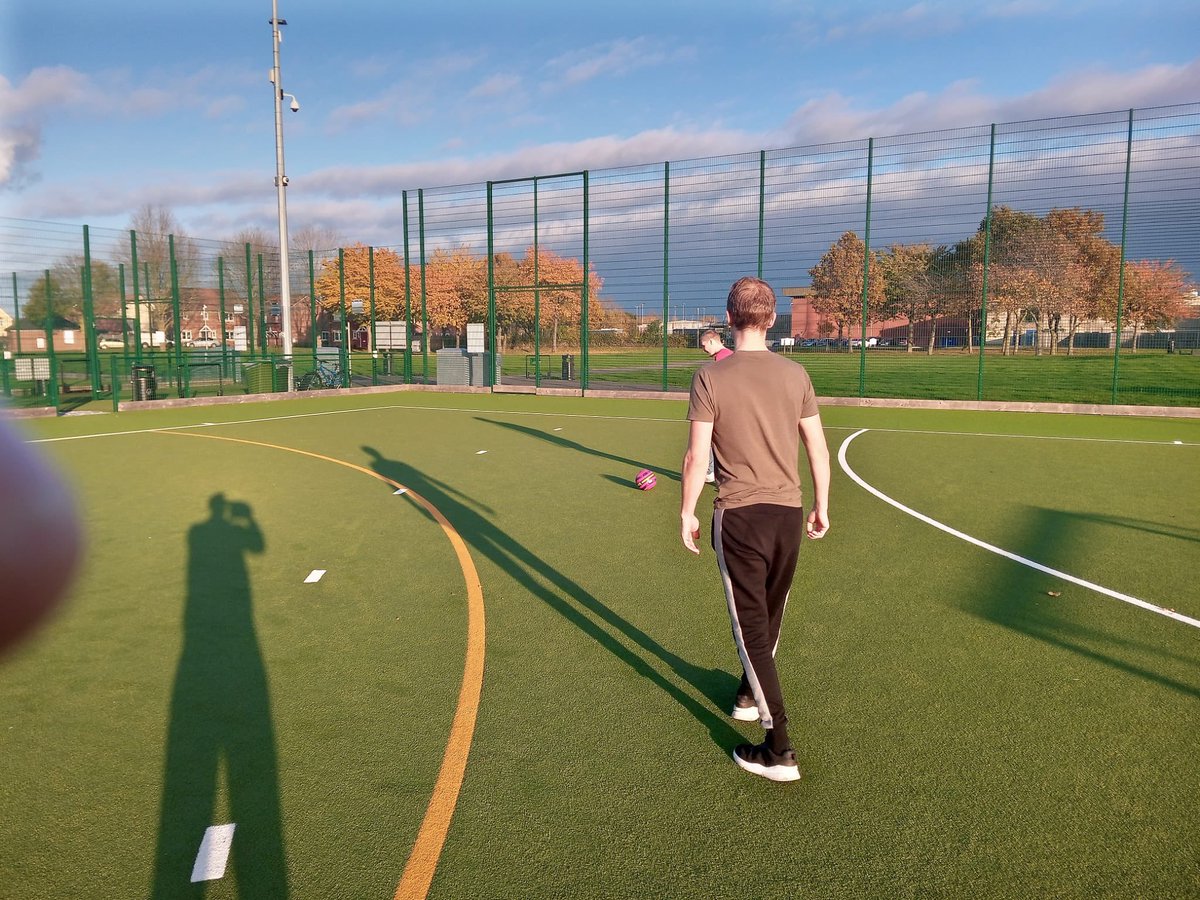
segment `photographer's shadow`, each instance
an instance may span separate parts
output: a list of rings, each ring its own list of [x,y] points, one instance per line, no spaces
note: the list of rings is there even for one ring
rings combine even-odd
[[[210,517],[189,529],[187,583],[183,644],[172,694],[159,829],[152,896],[157,899],[203,896],[207,882],[190,883],[190,876],[206,827],[223,823],[213,822],[223,765],[230,820],[236,824],[231,854],[240,896],[247,898],[287,898],[287,887],[275,743],[266,672],[254,625],[251,585],[245,556],[264,551],[264,539],[248,504],[228,502],[220,492],[209,499]]]

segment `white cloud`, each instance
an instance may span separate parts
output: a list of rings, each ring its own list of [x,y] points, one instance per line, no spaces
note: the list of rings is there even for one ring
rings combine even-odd
[[[579,84],[602,76],[621,76],[637,69],[659,64],[669,58],[665,48],[653,45],[645,36],[632,39],[622,39],[556,57],[549,62],[548,67],[557,74],[555,80],[570,85]]]
[[[938,93],[913,93],[886,107],[867,108],[836,92],[808,101],[796,110],[784,127],[768,136],[772,146],[788,146],[858,139],[873,135],[894,135],[970,125],[1089,113],[1101,110],[1148,107],[1190,102],[1200,96],[1200,58],[1184,65],[1155,65],[1127,73],[1097,68],[1067,74],[1034,91],[1013,98],[985,94],[974,81],[957,81]]]
[[[467,96],[474,98],[482,98],[507,95],[517,89],[521,82],[520,77],[512,74],[498,73],[488,78],[470,90]]]
[[[242,111],[246,105],[245,98],[238,96],[231,95],[219,98],[209,103],[205,110],[206,117],[214,119],[228,116]]]

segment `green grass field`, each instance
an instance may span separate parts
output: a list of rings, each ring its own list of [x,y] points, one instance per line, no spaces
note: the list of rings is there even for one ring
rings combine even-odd
[[[695,559],[678,544],[678,475],[686,431],[680,402],[403,393],[71,417],[22,423],[76,486],[89,537],[88,559],[64,613],[0,664],[0,844],[4,849],[0,897],[392,897],[416,840],[450,735],[467,650],[467,587],[448,536],[421,506],[375,476],[397,481],[435,506],[463,539],[480,578],[488,627],[481,700],[461,791],[428,897],[1194,897],[1200,880],[1200,781],[1194,757],[1200,725],[1200,631],[984,550],[922,522],[865,491],[834,463],[830,535],[804,547],[778,654],[804,779],[775,785],[741,772],[728,757],[733,745],[762,731],[726,717],[738,666],[712,550]],[[856,475],[898,502],[990,545],[1192,618],[1200,617],[1195,561],[1200,534],[1200,420],[829,408],[823,413],[832,452],[859,429],[845,456]],[[205,827],[238,823],[226,876],[200,885],[188,881]],[[631,486],[638,468],[659,472],[659,487],[645,494]],[[210,510],[249,507],[231,524]]]

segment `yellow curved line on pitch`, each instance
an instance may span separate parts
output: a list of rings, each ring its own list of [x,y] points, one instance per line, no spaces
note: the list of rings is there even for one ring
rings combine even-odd
[[[295,448],[263,442],[206,434],[173,431],[162,434],[212,439],[282,450],[337,464],[363,473],[405,491],[441,526],[456,554],[466,583],[468,598],[468,635],[463,679],[444,757],[422,825],[394,896],[396,900],[426,897],[451,821],[463,780],[479,706],[484,668],[485,642],[485,610],[481,584],[466,544],[451,524],[435,506],[414,491],[371,469],[342,460]]]

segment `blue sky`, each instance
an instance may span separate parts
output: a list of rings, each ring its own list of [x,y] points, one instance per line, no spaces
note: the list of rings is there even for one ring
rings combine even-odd
[[[890,3],[711,2],[475,3],[452,0],[421,4],[281,0],[283,85],[303,106],[285,119],[291,226],[320,225],[365,243],[393,244],[399,191],[585,168],[593,169],[997,122],[1200,101],[1200,4],[1189,2],[1126,3],[1017,0]],[[270,0],[187,3],[64,0],[53,5],[0,0],[0,216],[123,228],[143,203],[168,205],[193,237],[225,238],[246,227],[275,228]]]

